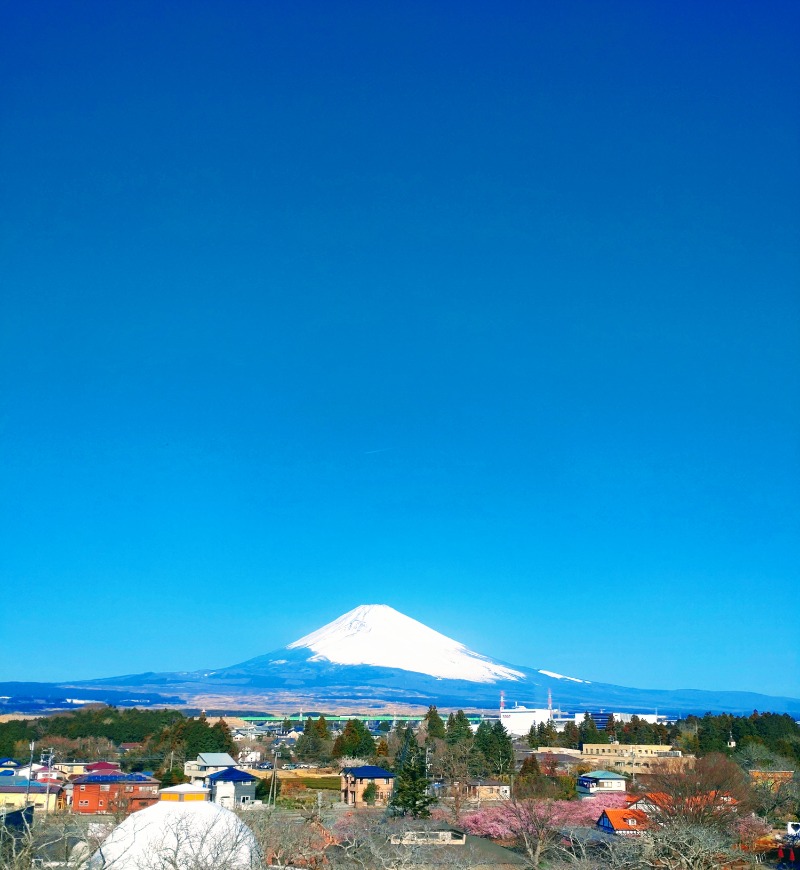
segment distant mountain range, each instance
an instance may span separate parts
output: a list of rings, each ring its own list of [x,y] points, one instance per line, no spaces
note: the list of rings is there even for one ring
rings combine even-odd
[[[469,650],[462,644],[385,605],[361,605],[284,648],[229,667],[191,672],[147,673],[68,683],[44,684],[0,684],[0,695],[10,696],[9,704],[21,696],[77,699],[105,701],[119,705],[180,703],[190,706],[220,706],[220,699],[227,699],[226,707],[251,709],[297,702],[331,707],[347,705],[368,708],[430,704],[498,709],[501,691],[510,702],[518,701],[530,706],[546,706],[549,689],[556,707],[566,711],[658,712],[677,714],[713,712],[748,713],[755,709],[800,716],[800,699],[768,696],[750,692],[638,689],[588,681],[545,670],[507,664]]]

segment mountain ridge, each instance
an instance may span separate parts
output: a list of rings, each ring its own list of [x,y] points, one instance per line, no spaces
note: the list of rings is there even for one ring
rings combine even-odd
[[[748,713],[755,709],[800,715],[800,699],[762,695],[757,693],[687,689],[668,690],[631,688],[570,677],[545,669],[514,665],[485,656],[386,605],[360,605],[284,647],[227,667],[179,672],[151,672],[55,684],[72,693],[86,688],[106,690],[118,699],[120,693],[169,693],[169,697],[182,696],[190,706],[193,700],[220,697],[236,699],[243,704],[271,703],[269,699],[295,695],[324,704],[398,705],[405,704],[498,709],[501,691],[508,701],[543,707],[550,691],[557,707],[575,712],[609,710],[624,712],[670,712],[676,714],[715,712]]]

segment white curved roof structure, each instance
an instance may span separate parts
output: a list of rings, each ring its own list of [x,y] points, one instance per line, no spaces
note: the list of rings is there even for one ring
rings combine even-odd
[[[91,870],[171,870],[176,867],[191,870],[253,870],[262,866],[256,843],[251,831],[234,813],[216,804],[201,801],[185,803],[164,801],[132,814],[115,828],[91,858],[88,865]]]

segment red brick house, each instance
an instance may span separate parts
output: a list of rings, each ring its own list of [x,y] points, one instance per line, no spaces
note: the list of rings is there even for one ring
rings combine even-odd
[[[92,773],[79,776],[73,780],[72,799],[72,811],[76,813],[97,814],[111,814],[122,813],[126,815],[152,805],[158,801],[158,793],[159,781],[142,773],[119,773]]]

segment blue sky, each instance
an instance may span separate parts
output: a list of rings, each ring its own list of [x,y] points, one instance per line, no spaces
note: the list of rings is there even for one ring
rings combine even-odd
[[[0,276],[4,298],[0,320],[0,574],[8,606],[0,679],[60,679],[227,665],[281,646],[361,603],[387,603],[484,653],[507,661],[624,685],[754,690],[800,697],[800,658],[794,620],[798,585],[799,381],[800,7],[796,2],[166,3],[35,2],[4,5],[0,154]]]

